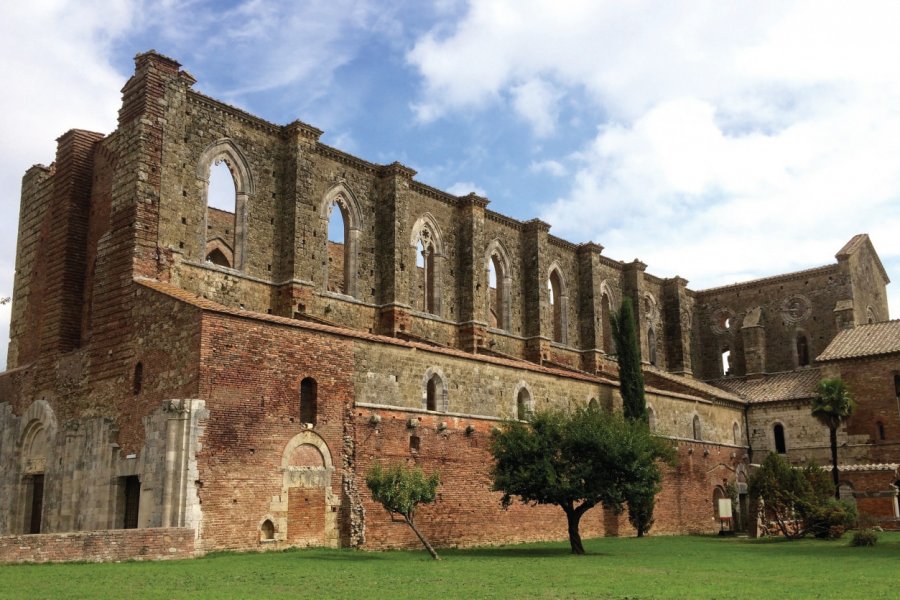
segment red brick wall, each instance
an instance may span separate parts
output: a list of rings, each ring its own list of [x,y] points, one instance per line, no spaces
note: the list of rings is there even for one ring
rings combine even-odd
[[[490,469],[492,461],[488,448],[491,430],[497,422],[449,418],[439,415],[416,415],[421,425],[414,430],[407,427],[407,415],[401,412],[377,411],[383,419],[377,428],[369,424],[369,412],[358,409],[355,414],[356,466],[366,513],[366,547],[374,549],[390,547],[415,547],[420,543],[405,523],[393,521],[380,504],[373,502],[363,482],[365,474],[377,458],[384,464],[396,462],[419,465],[428,473],[439,471],[442,480],[436,504],[420,508],[416,524],[435,545],[469,545],[567,538],[566,520],[562,510],[554,506],[526,506],[517,502],[504,511],[500,505],[500,493],[490,491]],[[680,442],[679,467],[667,470],[655,514],[656,522],[651,533],[711,532],[719,530],[713,511],[713,489],[725,479],[734,481],[733,467],[742,456],[731,459],[732,448],[697,442]],[[588,512],[582,520],[581,531],[584,537],[634,534],[625,515],[606,514],[599,506]],[[420,437],[419,452],[410,452],[409,435]],[[439,420],[448,422],[449,427],[443,434],[436,431]],[[468,436],[464,428],[470,424],[477,429]]]
[[[281,462],[283,449],[293,437],[305,430],[299,420],[299,392],[301,379],[312,376],[317,382],[317,421],[313,431],[324,439],[329,448],[335,471],[331,483],[331,493],[341,498],[343,431],[343,415],[354,396],[352,378],[354,361],[351,341],[285,326],[280,326],[227,315],[203,314],[199,397],[206,400],[210,415],[197,459],[201,479],[199,493],[204,514],[202,538],[206,548],[258,548],[259,524],[270,512],[271,500],[282,492]],[[324,500],[320,505],[324,516]]]
[[[325,545],[325,490],[313,488],[293,488],[289,490],[288,507],[288,522],[287,541],[291,544],[318,546]]]
[[[88,561],[93,562],[108,562],[128,560],[156,560],[189,558],[194,556],[194,530],[186,528],[150,528],[146,529],[126,529],[51,534],[0,536],[0,563]]]
[[[868,435],[872,445],[869,451],[872,463],[900,463],[900,416],[894,382],[894,375],[900,373],[900,355],[887,356],[834,362],[856,403],[856,411],[847,424],[847,434],[857,434]],[[886,440],[878,439],[876,423],[883,422]]]

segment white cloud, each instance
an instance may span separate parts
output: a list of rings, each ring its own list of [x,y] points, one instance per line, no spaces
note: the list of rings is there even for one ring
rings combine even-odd
[[[53,2],[5,3],[0,24],[0,78],[7,83],[0,97],[0,183],[3,213],[11,218],[18,214],[21,179],[27,168],[36,163],[49,164],[55,157],[55,139],[69,129],[75,127],[107,133],[114,129],[125,75],[117,72],[108,59],[111,44],[132,26],[134,15],[132,4],[125,1],[94,2],[89,8],[82,2],[60,0]],[[0,226],[0,296],[11,296],[13,289],[14,265],[17,219],[5,218]],[[8,304],[0,312],[0,365],[5,366],[10,312]]]
[[[452,31],[424,35],[407,56],[424,78],[416,114],[426,120],[507,102],[542,136],[552,132],[556,108],[575,92],[592,104],[593,114],[602,114],[595,137],[576,154],[570,186],[541,215],[558,233],[575,241],[594,238],[618,258],[639,256],[659,275],[681,274],[700,287],[831,262],[834,254],[853,234],[870,231],[886,264],[899,264],[900,196],[900,76],[896,65],[900,42],[892,27],[900,15],[900,4],[885,2],[857,5],[818,2],[670,3],[574,2],[563,10],[553,1],[494,0],[474,3]],[[529,94],[525,105],[522,89],[553,80],[552,95],[542,103],[540,94]],[[530,169],[555,175],[550,163],[560,157],[548,156]]]
[[[545,137],[554,131],[558,114],[558,103],[561,95],[560,91],[553,86],[539,79],[533,79],[512,87],[511,92],[513,99],[513,107],[520,116],[530,123],[536,135]]]
[[[487,197],[487,194],[484,189],[472,182],[468,181],[458,181],[449,186],[446,191],[450,194],[457,196],[464,196],[474,192],[475,194],[483,197]]]
[[[532,172],[541,173],[547,173],[555,177],[563,177],[568,174],[568,170],[562,162],[552,159],[545,160],[532,162],[529,168]]]

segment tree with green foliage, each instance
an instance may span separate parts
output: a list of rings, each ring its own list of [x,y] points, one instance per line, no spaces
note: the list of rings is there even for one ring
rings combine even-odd
[[[610,315],[612,328],[612,333],[617,351],[620,385],[620,391],[623,402],[623,411],[626,419],[639,419],[645,422],[649,419],[645,398],[640,346],[638,342],[634,312],[630,298],[624,298],[618,311]]]
[[[820,380],[817,389],[817,393],[812,402],[812,416],[829,429],[832,466],[833,491],[835,499],[839,499],[839,484],[837,430],[846,419],[854,413],[855,404],[844,382],[839,378]]]
[[[434,560],[441,560],[432,546],[415,525],[414,518],[418,505],[433,503],[436,497],[436,489],[440,482],[439,474],[435,472],[428,476],[418,467],[407,468],[401,463],[385,468],[377,461],[367,474],[366,483],[372,494],[373,499],[381,504],[389,513],[401,515],[406,523],[417,536]]]
[[[794,468],[780,454],[770,453],[757,470],[752,473],[748,483],[748,490],[751,496],[762,501],[762,508],[767,521],[775,521],[784,536],[789,539],[795,539],[801,537],[807,533],[809,519],[824,507],[831,497],[831,486],[827,473],[814,463],[809,463],[801,468]]]
[[[516,495],[523,504],[550,504],[560,506],[566,514],[571,551],[575,554],[584,554],[579,528],[581,517],[594,506],[603,505],[607,510],[620,511],[629,498],[647,497],[658,488],[662,475],[657,461],[663,460],[674,464],[675,452],[667,441],[652,435],[644,421],[625,420],[620,415],[584,407],[569,413],[557,410],[541,411],[533,414],[528,422],[508,422],[494,432],[490,448],[496,461],[492,473],[494,490],[503,492],[502,505],[508,508]]]

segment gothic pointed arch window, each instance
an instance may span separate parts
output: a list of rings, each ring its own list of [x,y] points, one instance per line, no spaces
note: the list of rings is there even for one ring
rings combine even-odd
[[[614,292],[608,281],[604,280],[600,286],[600,308],[601,346],[602,351],[608,355],[615,355],[616,351],[614,337],[612,333],[612,316],[616,303]]]
[[[547,284],[551,317],[552,339],[555,343],[563,344],[567,344],[567,295],[565,283],[561,271],[557,265],[553,265],[550,270]]]
[[[223,138],[207,146],[199,159],[197,167],[197,180],[206,206],[203,227],[200,235],[204,261],[208,264],[243,270],[246,252],[247,221],[248,201],[255,190],[248,163],[242,152],[232,139]]]
[[[692,431],[693,439],[700,441],[702,440],[702,424],[699,416],[694,414],[692,421]]]
[[[324,286],[327,291],[354,297],[358,296],[358,263],[359,243],[362,227],[359,203],[352,191],[343,182],[331,188],[324,196],[319,207],[320,229],[324,247],[319,247],[323,254],[322,263],[324,267]]]
[[[647,340],[648,346],[648,360],[651,365],[656,366],[657,364],[657,346],[656,335],[652,326],[648,330]]]
[[[444,254],[441,233],[435,220],[430,214],[425,214],[414,225],[411,240],[411,244],[415,251],[415,266],[413,300],[413,305],[418,309],[424,312],[440,316],[441,312],[441,270]]]
[[[655,432],[657,427],[657,419],[655,410],[652,406],[648,405],[647,407],[648,419],[648,425],[651,432]]]
[[[447,412],[448,408],[448,396],[446,383],[439,369],[433,368],[429,368],[426,372],[424,379],[423,408],[428,411],[443,412]]]
[[[488,246],[486,254],[486,269],[488,281],[487,321],[491,327],[508,331],[510,327],[510,291],[512,279],[510,273],[509,259],[504,247],[498,240],[494,240]]]
[[[532,401],[530,393],[526,386],[519,389],[516,401],[516,418],[519,420],[526,420],[532,412]]]

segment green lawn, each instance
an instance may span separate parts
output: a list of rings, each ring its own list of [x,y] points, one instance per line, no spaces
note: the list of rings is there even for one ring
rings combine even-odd
[[[363,552],[348,550],[309,550],[262,554],[221,554],[186,561],[104,564],[22,565],[0,567],[0,598],[149,598],[153,599],[238,598],[424,598],[429,600],[489,598],[800,598],[900,598],[900,533],[883,533],[875,548],[849,548],[849,535],[837,542],[806,540],[795,542],[698,537],[603,538],[586,541],[587,556],[570,556],[567,544],[538,544],[442,551],[443,562],[430,561],[425,552]]]

